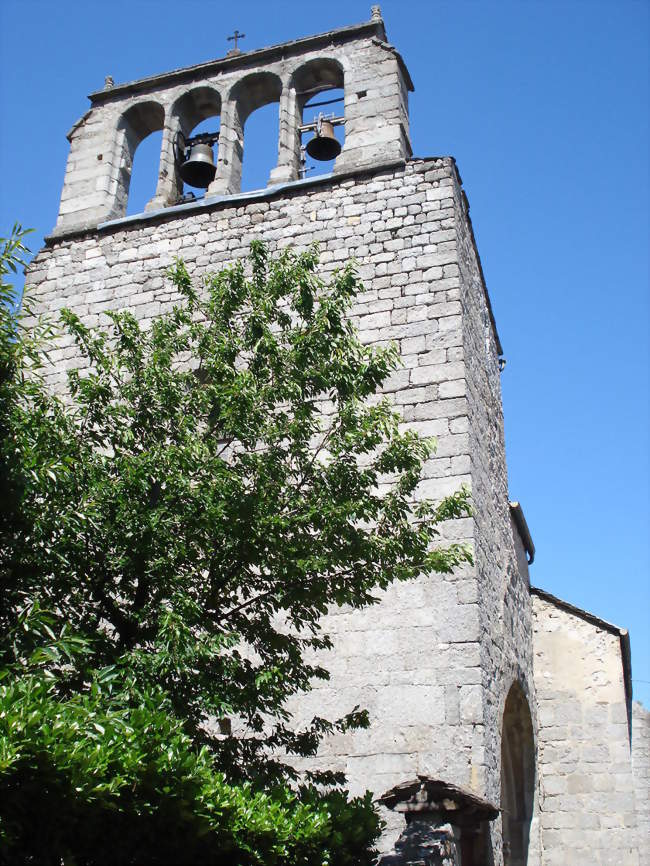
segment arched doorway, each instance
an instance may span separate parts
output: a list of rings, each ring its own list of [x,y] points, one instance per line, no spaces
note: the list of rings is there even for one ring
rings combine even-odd
[[[512,685],[505,702],[501,746],[501,799],[504,866],[527,866],[531,823],[535,796],[535,758],[533,728],[528,702],[521,686],[517,682]]]

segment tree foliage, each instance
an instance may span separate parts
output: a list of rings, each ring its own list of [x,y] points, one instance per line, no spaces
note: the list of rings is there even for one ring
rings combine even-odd
[[[433,443],[399,427],[399,415],[376,391],[399,363],[395,348],[365,348],[350,321],[349,308],[361,285],[351,264],[326,283],[318,276],[316,249],[271,257],[263,245],[254,242],[248,259],[223,270],[195,289],[181,260],[169,272],[180,301],[145,328],[128,312],[111,312],[109,330],[88,329],[72,311],[63,311],[63,326],[76,343],[82,367],[69,372],[66,395],[49,394],[39,376],[46,325],[24,334],[6,306],[2,316],[0,484],[4,508],[0,517],[0,785],[0,834],[7,862],[53,862],[73,854],[75,864],[125,863],[369,864],[379,824],[369,796],[348,802],[338,774],[295,772],[290,755],[313,756],[324,734],[367,724],[366,712],[356,707],[340,719],[317,718],[299,731],[291,721],[291,700],[328,676],[323,660],[331,644],[321,620],[330,606],[369,606],[390,583],[433,571],[446,572],[471,558],[464,546],[436,546],[440,522],[469,513],[465,491],[436,504],[413,497]],[[5,244],[3,261],[16,264],[22,251],[15,235]]]

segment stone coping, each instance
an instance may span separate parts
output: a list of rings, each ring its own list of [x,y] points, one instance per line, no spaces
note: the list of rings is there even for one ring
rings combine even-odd
[[[323,45],[340,44],[360,36],[376,37],[398,56],[398,60],[406,73],[406,80],[410,90],[414,90],[413,85],[403,60],[396,50],[386,42],[386,34],[383,20],[378,18],[360,23],[250,51],[243,51],[220,58],[171,71],[135,80],[93,92],[88,97],[93,105],[98,105],[138,93],[144,93],[167,86],[184,82],[231,70],[249,66],[257,67],[294,55],[298,55]]]
[[[98,223],[94,222],[70,229],[53,230],[45,239],[46,245],[50,246],[54,243],[98,232],[128,227],[141,223],[160,221],[194,212],[217,209],[223,206],[230,206],[273,198],[284,193],[366,175],[372,175],[407,165],[406,160],[400,159],[339,172],[333,172],[313,177],[289,181],[246,192],[240,192],[229,195],[211,195],[196,200],[147,211]],[[408,162],[428,162],[442,159],[446,157],[429,157],[425,158],[413,158]]]
[[[495,819],[499,814],[499,809],[487,800],[468,789],[425,775],[418,775],[417,779],[402,783],[389,790],[379,798],[379,803],[390,809],[404,813],[434,813],[453,823],[471,823]]]

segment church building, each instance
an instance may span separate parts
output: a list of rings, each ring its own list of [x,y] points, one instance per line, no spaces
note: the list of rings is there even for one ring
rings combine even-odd
[[[454,157],[413,155],[409,129],[409,92],[415,88],[402,55],[389,41],[378,5],[367,22],[257,50],[235,48],[223,58],[122,84],[112,82],[90,96],[90,107],[69,132],[70,150],[57,223],[28,270],[27,282],[39,313],[71,307],[87,325],[102,325],[105,310],[128,309],[144,323],[176,301],[165,271],[178,255],[196,280],[247,254],[251,240],[263,240],[271,251],[319,242],[324,276],[354,257],[364,286],[351,311],[364,343],[395,342],[403,363],[384,386],[408,427],[437,439],[437,451],[427,463],[419,494],[436,500],[466,484],[472,491],[473,517],[455,521],[450,533],[473,548],[475,565],[392,585],[377,605],[364,610],[334,609],[326,620],[335,647],[322,658],[332,677],[297,702],[296,719],[340,715],[359,705],[369,710],[371,727],[326,738],[317,760],[319,767],[346,772],[351,792],[374,791],[386,822],[380,864],[449,864],[468,866],[648,866],[650,833],[650,714],[632,700],[630,645],[627,632],[530,585],[535,546],[521,506],[508,491],[500,381],[503,354],[469,215],[468,199]],[[247,118],[270,103],[279,111],[277,161],[264,188],[241,192]],[[157,189],[142,213],[127,215],[130,180],[136,149],[148,135],[163,132]],[[50,387],[63,388],[67,371],[81,363],[71,339],[61,336],[51,354]],[[324,174],[308,172],[311,158],[328,166]]]

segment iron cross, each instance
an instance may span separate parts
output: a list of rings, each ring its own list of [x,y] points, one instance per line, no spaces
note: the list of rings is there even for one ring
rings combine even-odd
[[[234,50],[237,51],[238,49],[238,40],[244,38],[245,38],[245,34],[241,33],[236,29],[233,35],[226,38],[229,41],[234,41]]]

